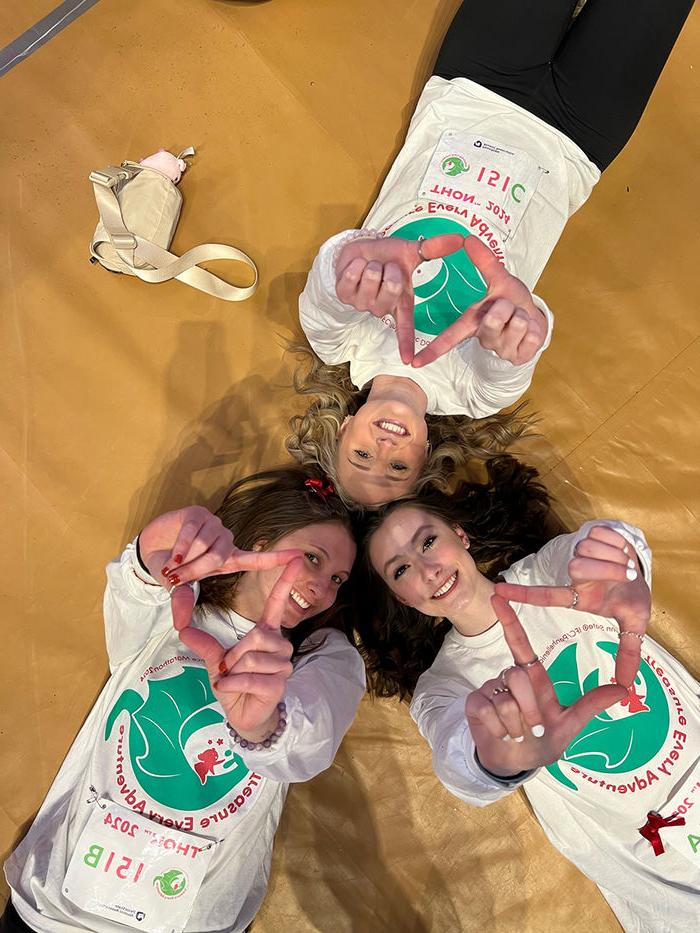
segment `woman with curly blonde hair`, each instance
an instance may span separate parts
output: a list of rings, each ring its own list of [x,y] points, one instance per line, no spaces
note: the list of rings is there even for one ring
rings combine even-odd
[[[303,459],[312,455],[332,476],[347,500],[375,506],[409,494],[434,471],[439,443],[429,452],[426,416],[451,416],[453,424],[446,432],[455,444],[467,443],[461,460],[520,431],[501,411],[519,400],[530,384],[536,363],[551,339],[552,315],[543,301],[531,293],[570,217],[584,204],[601,175],[630,139],[692,4],[691,0],[644,0],[631,18],[628,3],[588,0],[582,10],[575,0],[464,0],[447,32],[432,73],[419,100],[404,143],[361,230],[342,232],[322,245],[300,299],[300,321],[314,352],[328,366],[348,365],[341,377],[356,387],[351,404],[324,401],[324,389],[305,417],[297,421],[289,447]],[[443,482],[446,459],[437,459]]]

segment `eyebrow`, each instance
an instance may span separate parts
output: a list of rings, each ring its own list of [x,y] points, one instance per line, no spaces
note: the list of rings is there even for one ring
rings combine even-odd
[[[409,478],[389,475],[385,475],[384,477],[377,477],[378,480],[384,480],[392,482],[399,482],[397,483],[405,482]],[[348,458],[348,462],[357,469],[358,469],[364,472],[370,472],[370,468],[359,464],[355,462]]]
[[[411,547],[415,547],[417,542],[417,541],[424,532],[432,528],[432,524],[424,524],[419,527],[411,538]],[[383,575],[386,575],[387,570],[390,565],[404,556],[401,552],[387,560],[383,569]]]

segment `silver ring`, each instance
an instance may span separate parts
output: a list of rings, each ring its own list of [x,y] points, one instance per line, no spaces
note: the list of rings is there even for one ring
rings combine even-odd
[[[422,252],[422,245],[426,237],[419,235],[417,242],[417,250],[421,263],[427,261]]]
[[[511,670],[517,669],[519,665],[513,664],[508,667],[501,672],[500,679],[503,687],[507,689],[506,674]]]
[[[534,666],[539,663],[539,660],[536,656],[534,659],[528,662],[525,662],[517,665],[518,667],[523,669],[527,669]]]
[[[492,696],[497,696],[495,695],[510,693],[511,691],[506,687],[495,687],[492,692]]]
[[[631,636],[637,638],[642,643],[644,639],[644,635],[642,634],[630,631],[621,631],[618,637],[620,638],[624,636]]]
[[[572,594],[572,602],[569,608],[571,609],[575,609],[580,599],[580,595],[573,585],[574,584],[569,584],[568,587]]]

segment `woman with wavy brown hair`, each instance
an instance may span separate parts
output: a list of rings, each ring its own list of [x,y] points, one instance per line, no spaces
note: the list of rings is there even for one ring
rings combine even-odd
[[[13,897],[0,923],[1,930],[67,930],[115,933],[129,926],[144,930],[244,931],[252,921],[265,894],[274,837],[289,783],[305,781],[329,767],[365,691],[362,659],[348,639],[345,606],[356,550],[349,514],[325,479],[296,466],[250,476],[232,485],[216,515],[196,505],[155,517],[108,567],[104,614],[110,677],[69,752],[30,830],[4,866]]]
[[[547,498],[533,472],[506,458],[490,464],[488,483],[469,486],[450,500],[433,495],[394,502],[373,517],[364,540],[364,579],[357,585],[365,607],[358,620],[373,693],[410,700],[411,714],[431,749],[435,774],[449,791],[468,804],[485,807],[521,787],[551,843],[596,883],[625,928],[643,933],[695,929],[699,894],[697,821],[694,816],[700,785],[700,685],[678,661],[645,634],[651,611],[651,553],[642,531],[622,521],[588,521],[575,532],[549,537],[544,527]]]

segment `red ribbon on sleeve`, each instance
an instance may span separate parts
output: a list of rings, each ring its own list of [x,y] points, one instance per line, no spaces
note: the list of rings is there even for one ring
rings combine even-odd
[[[656,856],[663,854],[665,850],[659,833],[659,829],[664,827],[685,825],[685,818],[673,812],[669,817],[662,817],[657,811],[649,811],[647,815],[647,823],[637,831],[650,842],[654,850]]]
[[[330,480],[322,480],[309,478],[304,481],[304,486],[318,495],[325,501],[329,496],[335,493],[334,486]]]

